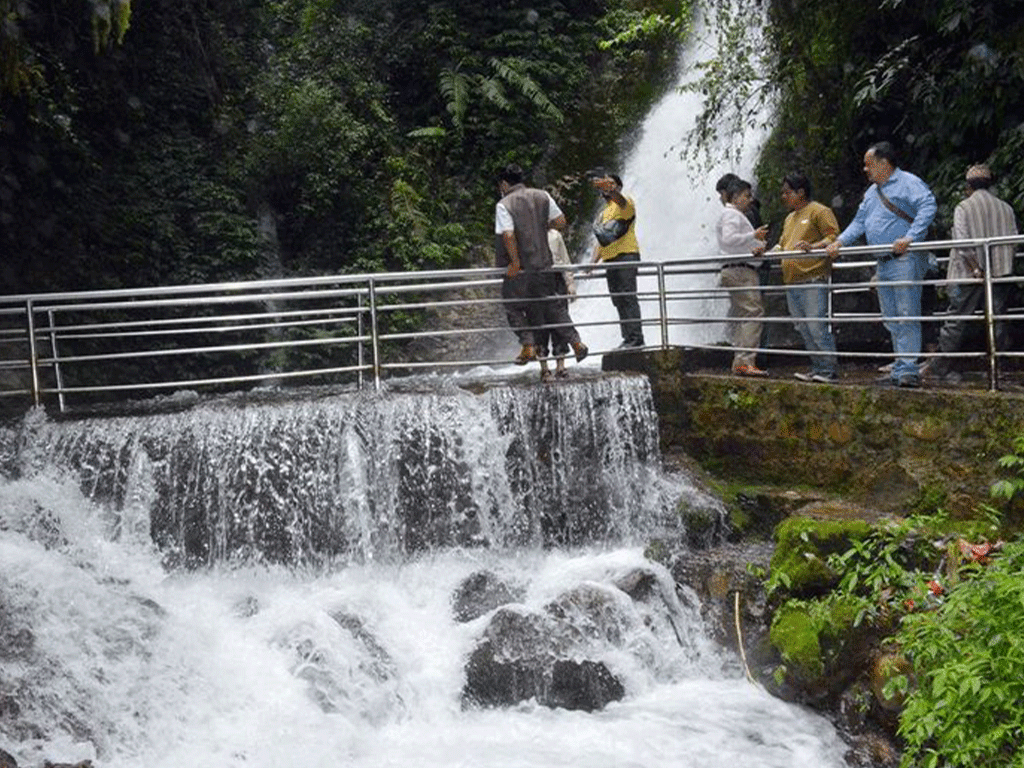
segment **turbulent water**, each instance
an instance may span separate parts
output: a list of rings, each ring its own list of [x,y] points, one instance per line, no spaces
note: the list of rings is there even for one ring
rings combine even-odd
[[[743,678],[734,657],[707,639],[692,592],[676,588],[666,570],[646,560],[636,543],[664,524],[666,499],[701,497],[685,480],[661,475],[649,388],[640,377],[602,377],[561,387],[527,386],[314,397],[295,402],[199,404],[182,412],[55,423],[36,413],[6,433],[0,444],[7,479],[0,484],[0,744],[24,766],[89,758],[104,768],[346,765],[358,767],[625,768],[659,766],[777,768],[841,766],[844,747],[826,720],[773,698]],[[569,653],[604,665],[620,683],[623,695],[595,712],[549,708],[534,698],[500,708],[476,707],[466,701],[467,662],[495,613],[457,622],[452,598],[467,578],[483,571],[515,586],[506,610],[521,616],[550,615],[551,606],[598,605],[597,613],[569,612],[565,625],[577,643]],[[548,510],[573,518],[573,493],[598,480],[605,507],[586,501],[584,527],[560,523],[546,532],[526,486],[542,484]],[[260,540],[248,516],[302,520],[306,504],[335,513],[313,539],[293,525],[288,536]],[[395,520],[413,520],[406,505],[423,504],[472,524],[436,528],[436,539],[416,539]],[[636,572],[651,575],[658,599],[646,604],[624,586]],[[537,429],[536,418],[547,420],[552,434],[542,440],[515,431]],[[403,471],[431,475],[396,493]],[[442,447],[454,469],[434,461]],[[263,492],[241,494],[254,482]]]

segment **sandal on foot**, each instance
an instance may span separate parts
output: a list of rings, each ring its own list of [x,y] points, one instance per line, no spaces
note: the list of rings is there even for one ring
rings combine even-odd
[[[543,382],[550,382],[552,379],[552,372],[548,369],[542,369],[540,372],[540,380]]]
[[[567,378],[569,374],[567,370],[563,368],[564,369],[559,369],[555,371],[555,376],[560,379]]]
[[[519,355],[514,359],[514,363],[518,365],[524,365],[532,361],[537,360],[537,355],[533,346],[529,345],[524,345]]]

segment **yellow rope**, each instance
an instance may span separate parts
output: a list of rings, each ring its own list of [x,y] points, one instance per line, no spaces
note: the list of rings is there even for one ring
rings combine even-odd
[[[734,613],[738,647],[745,673],[748,680],[752,683],[756,683],[749,669],[745,653],[740,620],[740,594],[738,589],[734,593]]]

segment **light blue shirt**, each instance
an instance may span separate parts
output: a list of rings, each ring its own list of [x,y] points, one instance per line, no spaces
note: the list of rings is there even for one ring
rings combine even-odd
[[[875,184],[868,188],[853,220],[837,238],[845,246],[852,245],[863,235],[869,245],[891,244],[898,239],[908,237],[912,242],[923,240],[936,213],[936,202],[933,194],[926,184],[915,175],[897,168],[882,186],[882,190],[894,206],[914,217],[911,223],[889,210],[882,201]]]

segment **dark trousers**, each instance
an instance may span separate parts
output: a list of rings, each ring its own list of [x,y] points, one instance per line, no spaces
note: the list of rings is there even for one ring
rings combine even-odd
[[[508,322],[522,345],[534,345],[541,351],[547,348],[549,339],[555,349],[566,349],[572,344],[578,342],[580,338],[569,317],[568,304],[564,297],[565,287],[563,274],[557,271],[522,272],[514,278],[505,278],[502,285],[502,295],[506,302],[505,308]]]
[[[623,342],[628,344],[643,345],[644,341],[640,307],[637,295],[637,276],[640,257],[638,253],[624,253],[601,263],[606,267],[606,279],[611,298],[619,316],[621,333]],[[633,265],[631,266],[612,266],[614,265]]]
[[[984,284],[961,284],[949,286],[947,290],[949,297],[949,312],[953,315],[970,315],[984,308],[985,302]],[[950,319],[944,322],[939,332],[939,351],[944,352],[961,351],[971,327],[982,327],[978,321]],[[1009,285],[999,284],[992,287],[993,300],[992,315],[1003,314],[1007,302]],[[1000,321],[995,324],[995,335],[997,351],[1007,349],[1007,331],[1005,322]],[[955,360],[946,358],[936,358],[930,366],[932,372],[939,376],[948,372]]]

